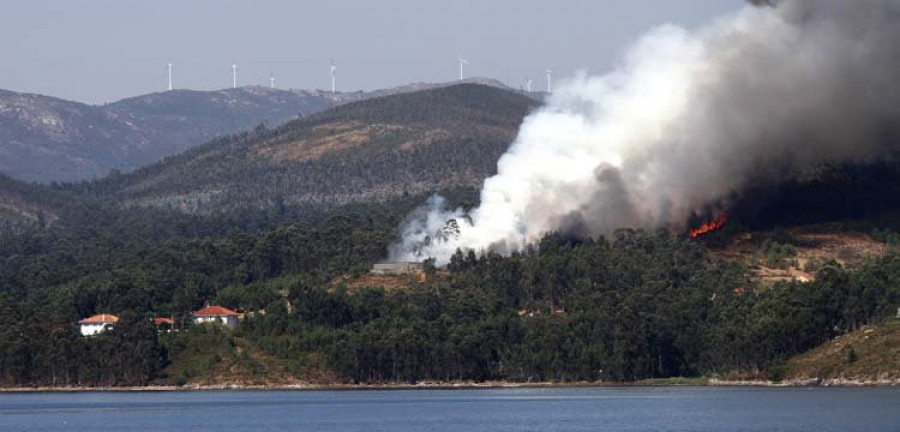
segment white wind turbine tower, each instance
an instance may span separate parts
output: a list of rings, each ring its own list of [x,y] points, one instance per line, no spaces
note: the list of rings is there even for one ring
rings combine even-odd
[[[460,71],[460,75],[459,79],[460,81],[464,80],[464,65],[468,65],[469,63],[470,62],[460,57],[458,60],[459,60]]]
[[[531,78],[527,78],[526,81],[526,88],[529,93],[532,92],[532,85],[533,81]]]
[[[331,93],[334,94],[336,90],[336,77],[335,79],[336,66],[334,61],[332,58],[330,67],[331,85]]]
[[[270,83],[270,88],[274,89],[276,80],[272,71],[270,71],[270,79],[269,77]]]
[[[235,61],[233,60],[232,66],[233,74],[233,88],[237,88],[237,66]]]
[[[546,72],[547,84],[547,94],[552,93],[552,76],[553,72],[551,68],[547,68]]]
[[[171,62],[167,62],[168,82],[168,89],[169,91],[173,90],[172,72],[173,66]]]

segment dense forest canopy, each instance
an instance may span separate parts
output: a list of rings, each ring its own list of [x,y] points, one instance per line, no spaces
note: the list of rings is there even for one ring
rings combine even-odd
[[[824,263],[813,283],[784,283],[764,288],[750,278],[744,265],[711,258],[701,245],[687,237],[622,230],[612,239],[575,241],[551,235],[528,251],[507,257],[459,252],[445,272],[432,272],[426,281],[388,292],[378,286],[347,291],[333,276],[364,271],[366,262],[378,261],[380,250],[364,248],[365,242],[379,242],[376,230],[352,227],[350,219],[334,219],[315,229],[286,226],[256,237],[234,234],[211,241],[170,241],[105,270],[55,286],[24,292],[7,287],[0,298],[3,313],[2,378],[5,385],[140,385],[156,379],[185,383],[194,377],[190,369],[169,377],[163,368],[196,338],[207,339],[208,332],[189,328],[188,315],[206,299],[244,311],[267,311],[244,321],[241,330],[224,338],[241,337],[286,364],[297,377],[311,370],[326,370],[339,382],[415,382],[421,380],[513,380],[517,381],[632,380],[655,377],[712,375],[765,370],[775,378],[783,361],[840,334],[890,316],[900,302],[900,257],[892,252],[850,272],[835,263]],[[127,317],[121,327],[97,337],[80,338],[72,322],[95,311],[115,311]],[[183,332],[158,337],[148,318],[159,315],[175,317]],[[41,268],[28,268],[37,277]]]

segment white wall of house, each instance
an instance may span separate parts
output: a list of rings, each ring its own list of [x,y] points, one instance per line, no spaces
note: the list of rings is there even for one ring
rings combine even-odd
[[[80,331],[83,336],[91,336],[99,334],[107,330],[111,330],[113,328],[113,324],[109,323],[90,323],[88,324],[80,324]]]
[[[219,324],[227,326],[231,328],[236,328],[238,323],[236,316],[230,315],[208,315],[206,316],[195,316],[193,321],[197,324],[203,324],[212,323]]]

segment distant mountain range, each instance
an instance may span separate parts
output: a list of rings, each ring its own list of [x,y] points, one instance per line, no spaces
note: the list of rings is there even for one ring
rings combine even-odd
[[[455,85],[420,85],[425,90],[413,91],[418,85],[382,91],[380,97],[373,97],[374,92],[337,95],[344,99],[326,101],[337,106],[273,127],[258,127],[239,133],[220,137],[132,171],[115,173],[90,181],[52,185],[28,183],[0,173],[0,231],[25,227],[54,225],[59,221],[90,219],[98,206],[136,209],[144,208],[167,209],[194,215],[230,215],[282,209],[304,212],[312,208],[322,211],[348,204],[396,203],[399,199],[409,205],[418,205],[426,195],[434,192],[474,196],[485,179],[496,172],[497,161],[514,139],[521,121],[539,102],[530,95],[492,85],[466,83]],[[121,102],[137,113],[141,109],[139,101],[129,100]],[[152,95],[140,98],[145,105],[157,106]],[[237,89],[245,97],[252,89]]]
[[[82,180],[101,177],[115,170],[128,171],[178,153],[217,137],[246,130],[262,123],[272,127],[296,118],[313,114],[337,105],[369,98],[439,87],[449,84],[412,84],[395,88],[368,92],[334,93],[318,90],[281,90],[255,86],[215,91],[176,90],[139,96],[100,106],[89,105],[45,96],[0,90],[0,172],[20,180],[41,182]],[[499,81],[476,79],[470,81],[497,87],[504,87]]]
[[[463,188],[478,189],[486,177],[495,173],[497,161],[513,140],[524,116],[538,104],[536,100],[515,91],[477,84],[466,83],[395,94],[348,103],[275,128],[259,128],[240,134],[220,138],[131,173],[111,176],[85,186],[91,193],[113,198],[127,207],[140,206],[175,208],[188,213],[203,214],[302,205],[338,205],[356,202],[381,202],[401,197]]]

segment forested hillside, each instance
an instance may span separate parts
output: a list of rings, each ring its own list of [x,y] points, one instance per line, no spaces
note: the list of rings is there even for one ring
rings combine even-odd
[[[900,305],[896,184],[900,186],[900,166],[893,160],[828,167],[809,177],[736,197],[726,227],[695,240],[681,232],[621,230],[609,238],[573,239],[551,232],[538,244],[512,256],[459,252],[445,270],[425,263],[426,278],[406,278],[388,287],[359,281],[372,264],[383,260],[403,218],[434,192],[444,193],[452,206],[476,206],[480,181],[490,174],[533,102],[515,93],[468,84],[351,103],[274,129],[261,128],[210,143],[139,171],[75,185],[31,185],[0,177],[0,199],[7,222],[0,234],[0,386],[221,383],[234,379],[280,384],[292,379],[327,384],[473,380],[558,381],[592,380],[621,381],[678,376],[779,378],[787,359],[864,325],[883,323]],[[793,265],[799,240],[778,226],[825,221],[834,223],[811,228],[868,233],[882,244],[877,253],[845,265],[825,259],[803,268],[812,276],[807,283],[796,280],[761,283],[755,272],[760,265]],[[191,326],[190,315],[207,301],[249,313],[236,332]],[[91,339],[79,336],[75,322],[96,313],[115,313],[123,318],[116,330]],[[750,260],[726,258],[721,251],[752,228]],[[151,317],[173,317],[180,332],[158,334],[150,324]]]
[[[110,177],[83,187],[94,195],[112,197],[127,206],[153,206],[200,214],[251,209],[263,209],[307,204],[328,205],[389,200],[404,196],[460,188],[479,188],[483,180],[496,171],[496,162],[509,146],[522,119],[536,103],[533,99],[510,91],[474,84],[463,84],[371,99],[348,104],[274,129],[260,127],[246,133],[221,138],[128,175]]]
[[[20,232],[24,230],[47,228],[53,225],[65,211],[71,207],[80,207],[83,202],[64,193],[39,185],[29,184],[12,179],[0,173],[0,232],[11,233]]]
[[[742,265],[710,258],[698,242],[681,237],[622,231],[612,240],[577,242],[550,235],[534,248],[512,256],[457,254],[446,273],[436,273],[404,290],[387,291],[377,286],[348,291],[331,283],[332,277],[356,270],[379,256],[377,231],[349,219],[339,219],[318,228],[292,225],[253,237],[234,233],[216,240],[172,241],[117,261],[116,268],[47,289],[0,294],[2,318],[0,378],[4,385],[140,385],[155,381],[175,384],[216,382],[221,361],[251,371],[247,383],[282,382],[285,374],[313,383],[414,383],[419,381],[506,380],[523,382],[596,380],[627,381],[658,377],[689,376],[780,378],[780,365],[788,358],[860,326],[883,321],[900,303],[898,256],[893,252],[850,273],[836,264],[826,264],[811,283],[792,282],[762,288],[751,279]],[[148,322],[152,316],[174,316],[179,324],[205,300],[256,313],[236,332],[185,326],[180,333],[157,336]],[[119,329],[95,338],[78,337],[72,322],[95,311],[115,311],[128,317]],[[261,354],[277,367],[260,367]]]

